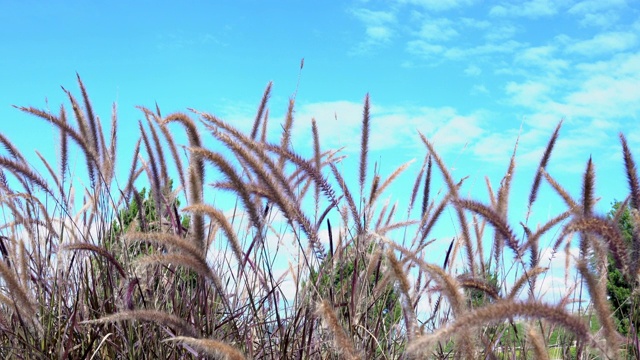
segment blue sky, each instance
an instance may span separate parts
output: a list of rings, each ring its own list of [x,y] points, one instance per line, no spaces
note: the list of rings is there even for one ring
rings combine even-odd
[[[624,131],[633,149],[640,145],[638,118],[640,114],[640,3],[636,0],[532,1],[416,0],[378,1],[273,2],[259,1],[216,2],[116,1],[98,3],[83,1],[3,1],[0,16],[0,129],[32,159],[34,149],[51,148],[57,134],[39,120],[20,113],[11,104],[49,107],[56,111],[65,100],[60,85],[76,92],[75,73],[81,74],[97,113],[106,121],[110,115],[112,101],[117,101],[120,121],[120,148],[124,154],[138,135],[137,121],[143,117],[134,105],[153,107],[156,101],[165,113],[193,108],[215,114],[243,129],[249,129],[263,90],[269,81],[275,82],[270,105],[273,139],[278,137],[276,122],[282,119],[299,80],[293,147],[304,154],[309,151],[310,118],[317,119],[324,149],[346,146],[345,155],[357,155],[364,94],[370,93],[372,104],[372,160],[381,160],[383,175],[409,159],[419,160],[394,190],[407,189],[426,153],[416,130],[431,138],[456,177],[471,176],[463,194],[486,199],[485,174],[496,189],[504,173],[516,139],[520,135],[512,209],[514,221],[521,219],[533,176],[543,149],[557,122],[565,121],[548,171],[578,197],[581,176],[590,155],[596,164],[596,191],[601,197],[599,211],[607,211],[612,200],[627,195],[617,132]],[[556,214],[555,199],[542,198],[538,213],[543,219]],[[300,59],[305,58],[305,65],[299,78]],[[395,197],[407,199],[408,191],[404,191]]]

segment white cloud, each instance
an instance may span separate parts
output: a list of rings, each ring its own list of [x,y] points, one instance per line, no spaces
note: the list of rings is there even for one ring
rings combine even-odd
[[[556,303],[556,304],[564,299],[569,299],[573,298],[575,289],[577,288],[577,281],[573,278],[566,279],[558,276],[548,276],[540,275],[536,284],[535,295],[539,298],[551,303]]]
[[[445,51],[444,55],[450,59],[466,59],[472,57],[500,54],[507,54],[512,53],[522,46],[519,42],[512,40],[502,42],[500,43],[488,43],[469,48],[460,47],[450,48]]]
[[[508,54],[512,53],[522,46],[519,42],[512,40],[499,43],[488,43],[480,45],[467,47],[448,47],[423,40],[412,40],[407,43],[406,49],[408,53],[425,58],[433,58],[437,56],[440,59],[456,60],[459,61],[471,58],[486,57],[491,55]]]
[[[524,83],[509,82],[506,86],[506,93],[509,95],[512,102],[518,105],[530,106],[530,107],[534,106],[547,98],[547,94],[550,90],[547,84],[538,82],[528,81]]]
[[[474,141],[484,132],[480,126],[480,122],[478,116],[456,116],[441,127],[437,129],[431,138],[435,146],[442,150],[451,149],[460,149],[469,143]]]
[[[640,77],[623,79],[600,75],[591,78],[584,82],[579,90],[568,95],[565,100],[569,105],[569,109],[572,113],[584,116],[613,117],[635,117],[640,109],[640,95],[637,91]]]
[[[311,133],[311,119],[315,117],[318,127],[319,135],[323,148],[339,148],[345,146],[357,144],[354,138],[357,139],[359,134],[362,120],[363,103],[358,103],[346,101],[334,101],[332,102],[321,102],[309,104],[303,104],[298,108],[294,125],[293,136],[294,141],[298,140],[307,143]]]
[[[592,13],[613,8],[618,8],[626,6],[626,0],[609,0],[605,1],[595,0],[586,0],[584,1],[579,1],[567,11],[571,14],[581,14]]]
[[[431,57],[435,55],[440,54],[444,52],[446,48],[441,45],[435,45],[423,40],[412,40],[407,43],[407,50],[409,53],[423,57]]]
[[[492,24],[487,30],[486,34],[484,36],[486,40],[493,42],[505,40],[514,37],[518,30],[517,27],[512,24]]]
[[[557,51],[557,47],[550,45],[545,45],[543,46],[531,47],[520,51],[515,55],[514,60],[517,64],[528,66],[533,66],[551,72],[558,72],[567,69],[569,66],[569,61],[564,59],[559,59],[554,56]]]
[[[598,34],[591,39],[577,42],[567,48],[567,52],[588,56],[594,56],[624,51],[636,46],[638,38],[636,34],[629,32],[609,32],[607,33]]]
[[[437,11],[443,11],[470,5],[474,3],[474,0],[399,0],[400,3],[406,4],[410,4],[420,6],[428,10]]]
[[[579,73],[575,88],[569,90],[561,103],[554,103],[553,107],[570,115],[588,118],[596,118],[613,119],[617,118],[628,119],[637,119],[640,109],[640,94],[637,90],[637,85],[640,81],[640,53],[633,54],[621,54],[609,60],[592,63],[586,63],[575,65]]]
[[[451,39],[459,35],[457,31],[453,28],[453,23],[450,19],[444,18],[439,18],[435,19],[425,19],[422,24],[418,34],[419,37],[430,41],[446,41]]]
[[[468,28],[477,29],[488,29],[496,25],[486,20],[481,20],[473,18],[465,17],[455,20],[462,25]]]
[[[478,84],[477,84],[472,87],[471,92],[472,95],[489,94],[490,92],[487,88],[486,86]]]
[[[576,67],[582,74],[591,75],[608,75],[619,78],[632,77],[637,77],[640,72],[640,52],[629,54],[620,54],[607,60],[594,62],[588,62],[577,64]]]
[[[366,33],[369,38],[375,41],[386,42],[390,40],[392,36],[392,31],[390,28],[382,26],[371,26],[366,28]]]
[[[472,149],[473,153],[484,161],[501,164],[507,164],[513,151],[517,134],[512,131],[507,131],[499,133],[494,132],[482,137]]]
[[[395,33],[393,26],[397,22],[396,15],[391,11],[376,11],[360,8],[351,11],[352,14],[365,25],[365,32],[367,37],[364,43],[359,46],[360,50],[364,50],[373,45],[389,42],[393,37]]]
[[[545,276],[540,276],[537,285],[537,294],[544,298],[551,299],[556,302],[565,297],[569,296],[575,288],[576,283],[576,277],[575,260],[578,256],[579,251],[577,247],[571,247],[567,249],[562,248],[553,254],[551,247],[541,248],[540,257],[540,266],[550,268]]]
[[[464,71],[465,74],[471,76],[477,76],[481,74],[482,72],[482,70],[477,66],[478,65],[472,64],[468,66]]]
[[[607,11],[605,12],[584,14],[579,22],[581,26],[586,27],[590,27],[609,28],[615,25],[618,21],[620,17],[618,13],[613,11]]]
[[[386,150],[395,150],[411,148],[423,148],[417,133],[418,130],[433,141],[444,151],[448,149],[458,149],[468,142],[476,140],[483,132],[481,122],[483,117],[480,113],[462,114],[449,107],[432,108],[428,107],[393,107],[373,106],[370,111],[371,116],[370,147],[371,151]],[[294,128],[293,140],[301,142],[293,146],[307,146],[310,135],[310,121],[312,117],[316,119],[322,146],[326,149],[335,149],[345,147],[346,152],[359,151],[360,147],[363,104],[345,101],[337,101],[302,105],[297,112]]]
[[[548,122],[543,117],[552,119],[555,124],[559,118],[568,117],[575,125],[597,119],[624,119],[628,120],[637,119],[640,112],[640,94],[635,90],[640,82],[640,53],[623,53],[606,60],[574,64],[570,75],[563,71],[562,76],[552,73],[537,73],[533,69],[527,76],[529,80],[521,82],[510,81],[505,87],[509,102],[530,109],[532,117],[536,116],[536,121],[542,123]],[[549,54],[545,48],[536,48],[523,52],[516,63],[542,63]]]
[[[562,3],[562,1],[547,0],[532,0],[528,1],[515,3],[506,3],[492,7],[489,12],[490,16],[507,17],[511,16],[520,17],[525,17],[534,18],[552,16],[558,13]]]
[[[633,72],[640,64],[640,55],[634,62],[631,57],[625,56],[625,60],[609,61],[604,64],[585,66],[591,71],[584,71],[579,67],[576,75],[561,83],[554,83],[553,78],[544,77],[519,83],[513,82],[509,83],[506,88],[510,103],[529,109],[524,114],[526,127],[521,139],[518,162],[522,164],[536,164],[539,160],[542,152],[552,130],[561,119],[565,119],[562,134],[556,145],[553,156],[556,168],[561,174],[580,173],[584,171],[584,165],[590,154],[602,159],[613,158],[619,149],[610,147],[615,141],[615,133],[623,129],[627,132],[631,131],[628,127],[630,121],[637,119],[640,112],[640,94],[633,90],[640,81],[640,72]],[[496,135],[485,142],[480,141],[475,151],[482,157],[499,156],[490,145],[507,136]]]
[[[355,15],[358,19],[367,24],[378,25],[392,23],[396,21],[396,16],[392,12],[386,11],[375,11],[362,8],[351,11]]]

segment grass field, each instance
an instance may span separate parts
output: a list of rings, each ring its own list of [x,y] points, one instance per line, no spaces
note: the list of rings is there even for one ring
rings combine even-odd
[[[359,167],[339,171],[340,151],[322,148],[315,120],[311,128],[313,155],[305,157],[290,149],[295,99],[291,99],[285,123],[273,125],[267,114],[270,84],[265,91],[250,132],[245,133],[211,114],[197,112],[162,114],[160,108],[141,108],[140,137],[134,150],[117,148],[119,123],[115,110],[107,127],[94,112],[87,92],[79,77],[80,95],[67,92],[69,103],[54,112],[31,107],[16,108],[48,123],[60,133],[59,149],[42,149],[42,164],[31,165],[6,136],[0,136],[4,151],[0,158],[0,197],[4,218],[0,240],[0,354],[1,358],[146,359],[221,358],[232,359],[349,359],[476,358],[480,359],[631,358],[638,353],[637,335],[620,335],[607,294],[606,283],[609,259],[634,287],[640,267],[640,238],[636,229],[629,244],[623,238],[616,219],[594,213],[594,172],[591,160],[585,163],[579,198],[575,198],[545,170],[561,128],[561,122],[551,135],[529,193],[529,209],[539,203],[538,190],[543,182],[549,183],[567,206],[544,224],[528,224],[527,218],[508,223],[509,196],[517,146],[498,188],[487,182],[488,204],[460,195],[464,179],[454,178],[429,139],[417,131],[415,139],[424,145],[424,159],[405,195],[410,209],[401,209],[382,200],[397,177],[409,175],[408,164],[400,164],[392,174],[380,174],[369,161],[369,97],[364,98]],[[555,233],[553,250],[561,253],[577,242],[580,252],[574,263],[584,292],[581,298],[572,288],[556,304],[545,301],[533,290],[549,270],[540,262],[540,239]],[[425,262],[425,254],[433,249],[434,228],[445,214],[452,214],[458,232],[439,263]],[[634,161],[624,135],[620,135],[628,182],[629,196],[619,210],[630,209],[635,222],[640,204],[640,186]],[[447,191],[439,194],[431,189],[434,176],[443,176]],[[571,301],[590,302],[581,312],[569,311]],[[284,252],[289,262],[288,271],[275,271]],[[232,198],[229,208],[219,208],[212,199]],[[70,152],[79,151],[81,162],[70,164]],[[216,141],[202,141],[205,133]],[[129,169],[123,177],[115,169]]]

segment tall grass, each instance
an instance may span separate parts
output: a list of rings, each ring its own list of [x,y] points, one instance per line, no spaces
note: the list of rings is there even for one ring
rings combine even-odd
[[[370,97],[364,99],[359,165],[353,174],[339,171],[340,152],[322,149],[315,119],[310,130],[313,140],[312,157],[302,156],[290,146],[296,97],[291,98],[283,126],[267,126],[272,83],[264,91],[251,131],[247,134],[216,116],[194,110],[163,116],[157,104],[154,111],[140,106],[139,138],[132,155],[116,146],[119,126],[115,104],[108,131],[93,110],[86,88],[79,77],[80,101],[66,89],[71,111],[62,105],[57,113],[31,107],[16,108],[49,123],[61,134],[57,159],[39,155],[43,164],[30,164],[6,136],[0,136],[5,152],[0,157],[0,199],[4,216],[0,237],[0,355],[4,358],[148,358],[171,359],[214,357],[230,359],[273,359],[546,358],[557,353],[578,358],[624,358],[637,341],[617,333],[605,287],[607,257],[611,257],[630,283],[637,283],[640,241],[637,226],[630,246],[624,242],[615,222],[593,212],[595,171],[589,158],[584,175],[581,199],[575,199],[545,170],[562,125],[552,133],[529,194],[529,208],[533,207],[542,181],[549,182],[568,207],[543,224],[529,224],[528,214],[515,229],[507,217],[517,144],[497,193],[488,181],[489,204],[461,196],[464,179],[456,179],[430,140],[421,133],[415,137],[425,145],[425,159],[410,190],[406,195],[408,211],[381,201],[392,183],[409,171],[409,162],[386,176],[369,167]],[[579,236],[579,254],[575,264],[581,282],[556,303],[545,302],[535,287],[549,271],[540,261],[540,238],[558,232],[553,251],[568,251],[575,235]],[[434,227],[448,208],[454,210],[457,234],[438,263],[426,262],[425,254],[433,248]],[[637,212],[640,194],[635,164],[624,135],[620,135],[630,195],[628,205]],[[578,301],[589,300],[591,316],[569,311],[567,306],[575,297],[579,288]],[[237,199],[234,207],[220,208],[211,199],[224,192]],[[275,271],[277,255],[286,250],[292,256],[286,273]],[[68,161],[73,148],[82,155],[84,174],[77,174]],[[445,178],[446,191],[438,194],[431,189],[436,170]],[[117,176],[116,168],[130,169],[123,179]],[[594,329],[587,321],[595,317],[602,328]],[[178,142],[180,132],[186,132],[187,144]],[[216,141],[202,142],[204,132]],[[281,133],[267,133],[267,128],[282,129]]]

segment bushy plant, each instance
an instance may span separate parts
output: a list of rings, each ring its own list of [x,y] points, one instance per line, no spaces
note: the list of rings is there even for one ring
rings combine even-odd
[[[638,328],[640,325],[640,312],[637,310],[640,305],[640,297],[637,291],[637,278],[630,278],[626,276],[622,270],[617,267],[614,258],[609,255],[607,266],[607,292],[614,314],[619,332],[631,338],[638,338]],[[630,256],[635,251],[632,247],[635,242],[634,237],[638,238],[638,218],[632,215],[632,211],[626,203],[615,201],[608,216],[608,218],[617,223],[620,230],[626,247],[630,249]],[[636,341],[631,343],[628,350],[637,358],[640,354]]]

